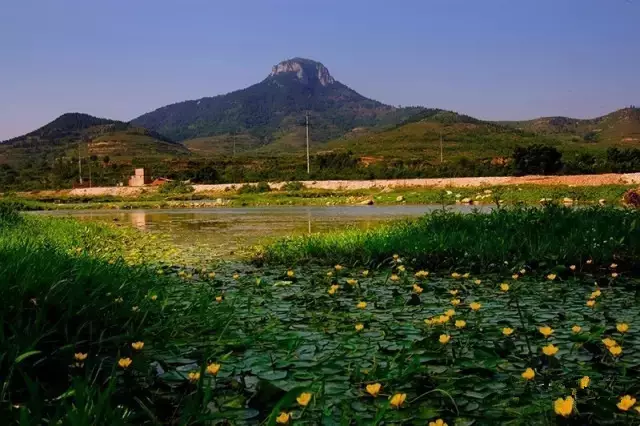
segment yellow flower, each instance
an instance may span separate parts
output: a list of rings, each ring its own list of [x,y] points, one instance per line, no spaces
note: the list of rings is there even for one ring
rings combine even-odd
[[[430,326],[434,324],[436,322],[435,318],[428,318],[424,320],[425,324]]]
[[[626,333],[629,329],[629,325],[626,323],[618,323],[616,326],[617,330],[621,333]]]
[[[131,343],[132,348],[135,350],[142,350],[144,346],[144,342],[142,341],[138,341]]]
[[[586,264],[592,264],[593,262],[593,260],[592,259],[588,259],[587,261],[586,259]]]
[[[132,312],[137,312],[139,311],[139,307],[137,306],[133,306],[132,308]]]
[[[414,284],[413,287],[413,291],[417,294],[421,294],[423,292],[423,288],[416,284]]]
[[[364,329],[364,325],[361,323],[359,323],[355,325],[355,329],[356,331],[360,331]]]
[[[404,265],[401,265],[397,267],[397,270],[400,272],[405,272],[406,269]]]
[[[395,282],[400,280],[399,276],[395,274],[393,274],[390,276],[390,280]]]
[[[503,335],[508,336],[510,336],[514,331],[515,330],[509,327],[504,327],[502,330]]]
[[[612,274],[611,272],[611,276],[612,278],[616,278],[618,277],[618,273],[614,272]]]
[[[212,363],[208,365],[206,369],[206,372],[211,375],[217,375],[221,367],[221,365],[216,363]]]
[[[570,265],[569,268],[571,271],[575,271],[576,269],[576,265]]]
[[[399,255],[398,254],[394,254],[393,257],[394,260],[398,260],[399,259]]]
[[[590,378],[589,376],[585,376],[581,378],[579,382],[579,385],[581,389],[584,389],[588,387],[590,383]]]
[[[449,292],[452,296],[456,296],[459,292],[459,290],[449,290]]]
[[[554,404],[555,413],[564,417],[570,416],[573,410],[574,402],[573,397],[569,396],[564,399],[562,398],[557,399]]]
[[[581,331],[581,327],[578,325],[574,325],[572,328],[572,332],[576,334],[580,333]]]
[[[479,279],[475,279],[477,280],[474,280],[474,283],[477,285],[479,285],[483,282]]]
[[[151,295],[150,298],[152,301],[156,301],[158,297],[158,296],[154,294],[155,295]]]
[[[344,267],[339,264],[338,264],[334,266],[334,269],[337,271],[341,271],[343,268]]]
[[[376,397],[377,396],[381,389],[381,384],[379,383],[374,383],[366,386],[366,391],[371,395],[374,397]]]
[[[452,309],[448,309],[450,310],[445,311],[444,315],[451,317],[456,315],[456,311]]]
[[[419,271],[415,273],[415,275],[416,278],[426,278],[429,274],[429,272],[422,270]]]
[[[436,421],[430,422],[429,421],[429,426],[448,426],[447,422],[446,424],[442,419],[437,419]]]
[[[457,306],[460,305],[461,302],[460,299],[453,299],[452,298],[451,303],[453,306]]]
[[[531,368],[527,368],[521,375],[524,379],[528,380],[532,380],[535,376],[535,371]]]
[[[615,357],[619,356],[622,352],[622,347],[620,346],[612,346],[608,348],[609,352]]]
[[[339,288],[339,285],[335,284],[333,286],[332,284],[328,290],[328,294],[332,295],[336,293],[336,292]]]
[[[478,311],[481,307],[482,305],[480,303],[476,302],[471,302],[469,306],[473,311]]]
[[[439,342],[444,345],[445,344],[446,344],[450,341],[451,337],[452,336],[445,334],[443,334],[439,336]]]
[[[216,296],[215,298],[216,302],[220,303],[221,301],[222,303],[223,297],[221,296]]]
[[[521,275],[524,275],[526,273],[526,269],[522,268],[524,269],[522,269],[519,271]]]
[[[287,276],[289,277],[293,277],[295,276],[295,272],[292,270],[288,270],[287,272]]]
[[[281,412],[277,418],[276,417],[276,422],[280,424],[285,424],[289,422],[290,418],[290,413],[285,412]]]
[[[326,272],[328,273],[326,274],[328,277],[332,277],[333,276],[333,272],[332,271],[328,271],[330,272]]]
[[[547,277],[548,280],[555,280],[557,276],[556,274],[548,274]]]
[[[546,338],[548,338],[554,331],[553,329],[547,326],[542,326],[544,327],[539,327],[539,332]]]
[[[513,274],[512,277],[512,279],[517,280],[519,277],[519,275],[517,274]]]
[[[348,285],[355,286],[358,282],[357,280],[353,279],[347,279],[346,281]]]
[[[359,309],[365,309],[367,305],[367,303],[363,301],[360,302],[355,306]]]
[[[505,292],[509,291],[510,288],[508,284],[506,283],[502,283],[500,286],[501,291]]]
[[[606,338],[602,340],[602,343],[608,348],[615,346],[619,345],[618,344],[616,341],[610,338]]]
[[[466,321],[462,320],[459,320],[455,321],[455,327],[458,328],[465,328],[466,326]]]
[[[470,273],[466,272],[468,273],[463,274],[462,277],[463,278],[467,279],[468,278],[470,277]]]
[[[79,352],[74,354],[74,359],[78,361],[84,361],[88,356],[88,354],[87,353],[83,353]]]
[[[446,315],[440,315],[437,322],[442,324],[446,323],[451,319],[450,316]]]
[[[451,274],[451,277],[457,279],[461,277],[461,275],[459,273],[455,272]]]
[[[542,350],[545,355],[549,356],[553,356],[557,353],[559,349],[555,346],[552,344],[548,344],[548,345],[543,347]]]
[[[610,266],[611,269],[616,269],[618,265],[616,263],[612,263]]]
[[[362,276],[367,277],[369,274],[369,270],[366,270],[362,271]]]
[[[194,371],[195,372],[190,372],[188,373],[188,377],[189,381],[193,383],[198,381],[200,378],[200,372]]]
[[[211,272],[208,274],[208,278],[212,279],[215,278],[216,275],[215,272]]]
[[[596,302],[596,301],[592,299],[593,300],[589,300],[586,302],[586,306],[589,307],[593,308],[595,306]]]
[[[312,397],[312,393],[306,392],[304,392],[300,394],[296,399],[299,405],[303,406],[307,406],[310,401]]]
[[[119,358],[118,364],[120,367],[125,369],[129,367],[131,365],[132,361],[130,358],[121,358],[120,360]]]
[[[626,411],[633,406],[636,402],[636,398],[635,398],[630,395],[626,395],[622,397],[621,397],[620,401],[617,403],[617,407],[622,411]]]
[[[123,298],[122,297],[118,297],[114,299],[114,302],[118,303],[122,303],[123,302]]]
[[[395,393],[390,399],[390,404],[394,407],[398,408],[405,402],[407,395],[404,393]]]

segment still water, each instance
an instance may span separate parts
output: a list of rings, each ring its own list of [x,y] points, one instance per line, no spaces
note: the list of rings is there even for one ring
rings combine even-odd
[[[218,256],[226,256],[235,254],[245,248],[264,243],[278,237],[316,233],[355,227],[365,229],[390,220],[415,217],[440,209],[441,206],[403,206],[394,206],[270,207],[193,209],[157,210],[159,209],[118,211],[108,210],[66,210],[39,212],[41,214],[60,216],[68,216],[83,220],[109,222],[124,226],[132,226],[144,231],[169,235],[177,248],[192,248],[196,246],[208,250]],[[472,207],[459,205],[446,208],[462,212],[469,212],[478,207]]]

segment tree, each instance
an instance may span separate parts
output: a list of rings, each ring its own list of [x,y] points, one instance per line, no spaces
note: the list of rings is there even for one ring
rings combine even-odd
[[[562,154],[555,147],[537,144],[525,147],[520,146],[515,148],[513,155],[515,171],[516,175],[535,174],[540,174],[544,175],[556,173],[561,170],[563,166],[562,160]]]

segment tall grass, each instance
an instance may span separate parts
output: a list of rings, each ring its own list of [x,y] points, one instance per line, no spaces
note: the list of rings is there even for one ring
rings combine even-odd
[[[445,212],[438,212],[416,220],[407,220],[365,231],[355,229],[327,234],[284,239],[269,245],[263,254],[265,261],[291,265],[303,262],[343,263],[371,265],[381,262],[395,254],[411,259],[420,265],[433,268],[457,266],[464,266],[480,270],[499,268],[508,263],[516,261],[535,265],[542,262],[573,263],[587,259],[598,261],[616,258],[630,260],[640,253],[640,214],[631,210],[595,207],[576,209],[552,205],[544,209],[523,207],[495,210],[489,213],[462,214]]]

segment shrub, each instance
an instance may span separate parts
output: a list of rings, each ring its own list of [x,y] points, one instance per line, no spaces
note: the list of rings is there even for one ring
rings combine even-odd
[[[297,181],[289,181],[291,182],[287,182],[282,186],[282,190],[287,191],[299,191],[305,189],[305,185],[301,182]]]
[[[249,184],[248,183],[239,188],[237,192],[239,194],[245,194],[262,193],[271,191],[269,184],[265,182],[260,182],[255,185]]]
[[[161,185],[159,189],[159,193],[166,194],[186,194],[194,192],[195,188],[191,185],[178,180],[174,180],[172,181],[168,181]]]
[[[537,144],[525,147],[516,147],[513,154],[516,175],[537,174],[547,175],[556,173],[562,169],[563,165],[561,160],[562,154],[554,147]]]

